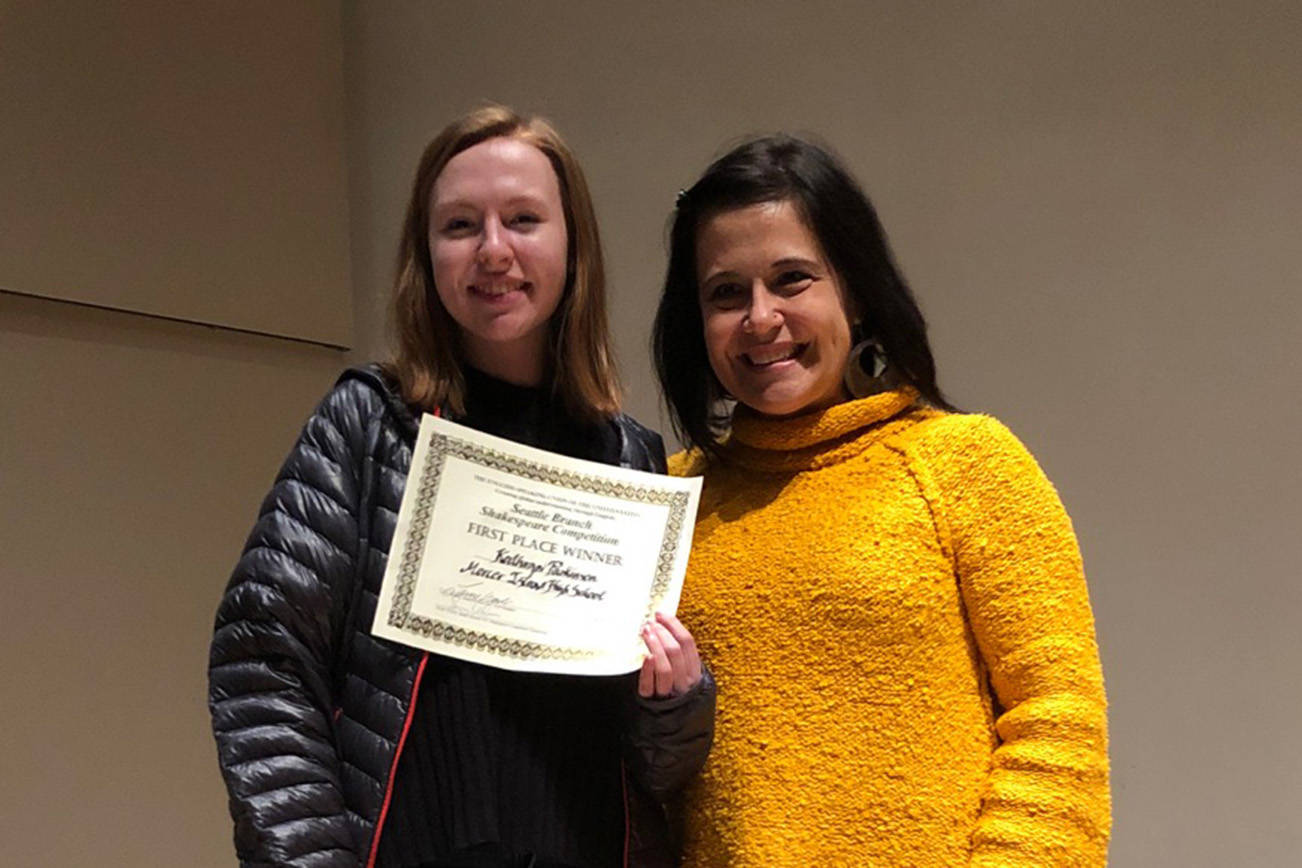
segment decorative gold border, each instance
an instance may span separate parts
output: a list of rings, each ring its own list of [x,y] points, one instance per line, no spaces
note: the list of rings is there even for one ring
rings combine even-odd
[[[420,565],[420,554],[425,548],[446,458],[453,456],[487,467],[537,481],[616,498],[669,507],[669,516],[660,548],[650,601],[644,617],[650,619],[670,584],[680,533],[687,516],[688,493],[656,490],[586,474],[560,470],[432,431],[413,509],[407,545],[402,553],[388,625],[430,639],[436,639],[482,652],[518,659],[576,660],[598,656],[596,651],[519,640],[463,628],[412,613],[411,605]]]

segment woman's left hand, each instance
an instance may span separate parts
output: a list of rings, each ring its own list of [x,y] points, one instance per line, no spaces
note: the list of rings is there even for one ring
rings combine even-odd
[[[642,636],[649,653],[641,668],[638,684],[639,696],[663,698],[684,693],[696,685],[702,678],[702,665],[693,637],[675,616],[657,612],[654,619],[643,626]]]

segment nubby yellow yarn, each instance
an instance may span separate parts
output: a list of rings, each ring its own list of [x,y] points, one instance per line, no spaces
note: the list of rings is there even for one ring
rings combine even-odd
[[[732,429],[731,464],[707,467],[695,453],[674,456],[671,473],[706,476],[680,613],[716,676],[719,691],[716,743],[703,775],[688,793],[685,866],[1097,866],[1105,864],[1110,823],[1105,696],[1083,570],[1070,522],[1053,488],[1022,444],[995,419],[923,409],[908,390],[843,403],[821,412],[778,422],[739,412]]]

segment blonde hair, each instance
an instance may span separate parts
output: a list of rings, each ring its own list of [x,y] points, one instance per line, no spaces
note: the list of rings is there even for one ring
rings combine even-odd
[[[393,301],[393,325],[397,343],[395,356],[383,367],[398,382],[405,401],[429,412],[444,407],[456,416],[465,413],[465,386],[457,326],[436,293],[429,247],[430,202],[433,184],[452,157],[482,142],[499,137],[516,138],[536,147],[548,158],[558,178],[568,237],[567,274],[561,301],[550,319],[552,388],[572,415],[583,421],[596,422],[613,416],[620,408],[620,386],[607,326],[604,263],[594,209],[585,179],[572,152],[548,122],[536,116],[522,116],[504,106],[489,105],[474,110],[449,124],[427,145],[419,161],[402,230]]]

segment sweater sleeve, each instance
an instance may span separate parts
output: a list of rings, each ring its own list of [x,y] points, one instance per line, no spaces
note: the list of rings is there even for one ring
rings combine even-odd
[[[306,424],[266,499],[221,601],[210,650],[209,702],[221,769],[228,789],[237,853],[242,866],[356,866],[358,862],[340,784],[340,769],[333,734],[331,669],[332,651],[352,578],[358,538],[359,478],[364,435],[358,401],[376,398],[357,382],[345,382],[329,393]]]
[[[1092,615],[1077,544],[1069,519],[1055,491],[1029,452],[1002,424],[988,417],[951,415],[933,421],[920,441],[925,465],[930,471],[938,528],[949,544],[969,623],[1000,708],[996,722],[998,741],[972,842],[971,866],[1104,866],[1110,825],[1105,695]]]

